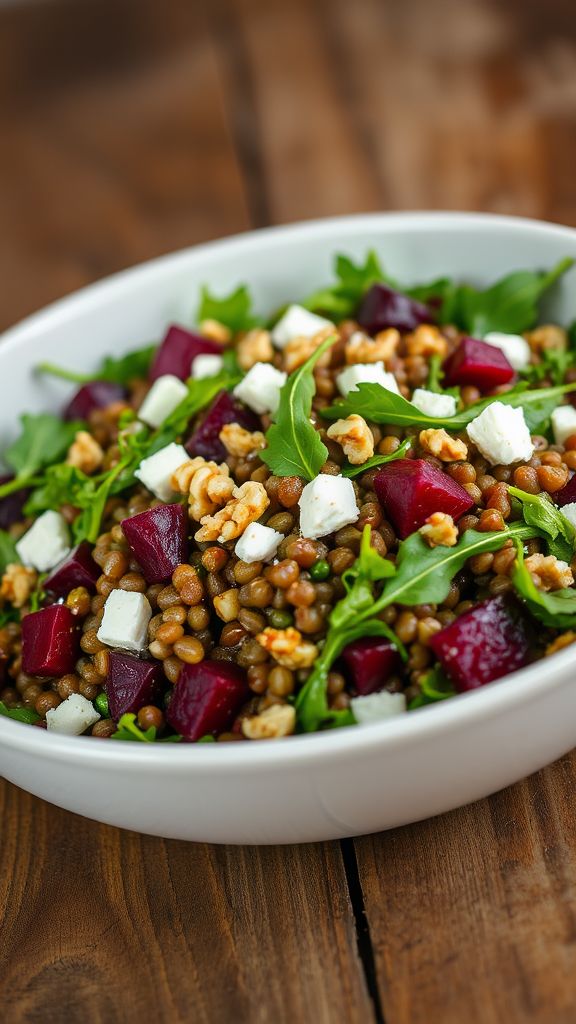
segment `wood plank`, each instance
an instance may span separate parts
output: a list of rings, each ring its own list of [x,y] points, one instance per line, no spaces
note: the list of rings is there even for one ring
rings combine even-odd
[[[22,1024],[41,1020],[43,1024],[109,1024],[114,1021],[197,1022],[201,1024],[291,1024],[295,1021],[367,1023],[374,1019],[356,949],[355,931],[338,844],[281,848],[227,848],[155,839],[97,825],[32,798],[5,783],[0,783],[0,816],[3,823],[0,887],[0,982],[3,1024]]]

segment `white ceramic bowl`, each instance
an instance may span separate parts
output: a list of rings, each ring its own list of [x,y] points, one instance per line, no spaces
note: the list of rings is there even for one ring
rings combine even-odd
[[[223,745],[147,745],[62,737],[0,718],[0,773],[9,780],[52,803],[103,822],[164,837],[243,844],[291,843],[332,839],[385,829],[437,814],[486,795],[516,781],[562,755],[576,743],[576,647],[473,693],[381,723],[278,741]],[[170,319],[190,320],[202,282],[224,292],[240,281],[249,281],[261,310],[271,310],[329,280],[335,251],[360,256],[375,246],[388,269],[403,282],[423,280],[444,274],[484,284],[516,268],[547,268],[566,255],[576,256],[576,231],[537,222],[482,215],[419,213],[334,219],[260,231],[167,256],[94,285],[32,317],[5,335],[0,346],[0,450],[13,437],[19,412],[57,408],[71,387],[32,376],[33,365],[45,359],[81,369],[91,369],[103,355],[129,349],[159,337]],[[552,299],[552,313],[560,323],[576,317],[576,271],[570,272]]]

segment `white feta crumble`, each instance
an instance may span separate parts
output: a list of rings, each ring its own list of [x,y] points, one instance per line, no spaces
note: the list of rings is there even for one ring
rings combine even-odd
[[[284,535],[273,529],[254,521],[246,529],[235,545],[235,552],[239,559],[247,563],[251,563],[259,561],[268,561],[274,558],[278,547],[284,538]]]
[[[144,652],[148,645],[148,626],[152,613],[152,608],[147,598],[144,594],[117,589],[112,591],[105,602],[103,619],[97,633],[98,639],[106,645],[134,653]]]
[[[215,376],[221,372],[223,365],[223,356],[216,354],[204,353],[196,356],[192,362],[191,369],[191,376],[195,379],[203,379],[209,377]]]
[[[352,712],[358,724],[368,724],[390,718],[407,711],[406,696],[402,693],[391,693],[386,691],[363,696],[353,697],[350,702]]]
[[[135,472],[135,476],[160,500],[167,502],[173,497],[174,493],[171,483],[172,474],[184,463],[190,459],[184,447],[173,442],[142,461]]]
[[[49,710],[46,715],[47,730],[66,735],[77,736],[81,735],[98,721],[101,716],[95,709],[92,703],[80,694],[72,694],[57,707]]]
[[[50,509],[42,514],[16,544],[16,550],[20,559],[25,566],[31,567],[40,572],[45,572],[51,569],[68,554],[71,549],[69,527],[61,514]]]
[[[576,502],[571,502],[563,506],[560,510],[562,514],[575,529],[576,527]]]
[[[158,428],[188,394],[188,389],[184,383],[174,375],[167,374],[158,378],[153,384],[146,396],[138,412],[138,418],[152,428]]]
[[[276,348],[283,349],[294,337],[312,337],[324,328],[334,326],[330,321],[311,312],[299,305],[295,304],[289,306],[287,310],[276,324],[271,333],[272,342]]]
[[[576,433],[576,409],[570,405],[561,405],[554,410],[551,417],[552,427],[556,444],[563,445],[569,436]]]
[[[419,388],[414,391],[411,401],[414,406],[426,416],[442,418],[447,418],[455,415],[457,406],[456,399],[451,395],[439,394],[423,389]]]
[[[396,394],[400,393],[394,374],[385,371],[383,360],[374,363],[366,364],[359,363],[351,365],[339,373],[336,377],[336,383],[341,394],[345,396],[352,391],[357,391],[359,383],[376,383]]]
[[[470,439],[476,446],[482,455],[493,465],[508,465],[518,461],[526,461],[531,458],[534,448],[524,416],[523,410],[495,400],[467,425],[467,432]]]
[[[258,414],[273,413],[277,411],[280,399],[280,391],[287,379],[287,374],[266,363],[259,362],[254,364],[242,380],[234,389],[233,393],[251,409]]]
[[[530,363],[531,351],[529,344],[521,335],[496,332],[490,332],[484,336],[484,342],[496,348],[500,349],[514,370],[522,370]]]
[[[316,539],[334,532],[349,524],[356,522],[360,514],[357,506],[354,488],[351,480],[340,475],[336,476],[321,474],[305,486],[298,502],[300,509],[300,531],[305,538]]]

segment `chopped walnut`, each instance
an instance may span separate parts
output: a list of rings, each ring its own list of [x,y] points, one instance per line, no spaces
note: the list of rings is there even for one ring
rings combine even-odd
[[[364,363],[371,363],[381,361],[385,363],[395,355],[401,339],[399,331],[394,328],[389,328],[378,333],[373,340],[361,332],[357,331],[351,336],[346,345],[345,356],[347,364]]]
[[[356,414],[352,414],[344,419],[339,419],[330,426],[327,431],[327,436],[342,446],[344,453],[352,465],[361,465],[374,455],[374,439],[371,431],[363,417]]]
[[[264,631],[256,636],[258,642],[281,666],[295,670],[307,668],[313,665],[318,655],[318,649],[316,645],[303,639],[301,633],[292,626],[285,629],[276,629],[268,626]]]
[[[239,341],[237,347],[237,358],[239,366],[242,370],[247,371],[258,362],[272,363],[274,352],[269,331],[257,328],[247,332]]]
[[[232,496],[235,485],[227,465],[205,460],[201,457],[197,457],[182,464],[172,476],[171,485],[176,492],[188,495],[190,518],[200,522],[203,517],[213,514],[221,506],[225,505]]]
[[[294,733],[296,722],[296,713],[294,707],[288,704],[274,704],[256,716],[244,718],[242,722],[242,732],[245,737],[252,740],[280,738]]]
[[[453,546],[457,543],[458,537],[458,531],[455,525],[452,517],[448,514],[440,512],[435,512],[428,517],[419,531],[430,547],[443,546]]]
[[[419,435],[419,442],[422,448],[427,452],[445,462],[451,462],[463,460],[467,458],[468,450],[466,444],[461,440],[451,437],[445,429],[429,428],[431,429],[422,430]]]
[[[570,630],[556,637],[546,648],[545,655],[548,656],[558,652],[568,646],[576,642],[576,632]]]
[[[201,542],[217,540],[221,543],[239,538],[249,524],[259,519],[270,503],[270,500],[263,485],[254,481],[248,481],[240,487],[234,487],[232,500],[229,500],[225,507],[214,515],[205,515],[200,519],[201,528],[195,535],[195,540]]]
[[[205,319],[200,324],[200,331],[203,336],[219,344],[224,345],[229,344],[232,339],[232,332],[226,325],[214,319]]]
[[[567,349],[568,337],[566,330],[556,325],[542,325],[530,332],[527,332],[525,336],[532,350],[537,353],[550,349],[563,350]]]
[[[296,336],[289,341],[284,348],[282,354],[283,358],[282,365],[285,372],[291,373],[303,364],[327,338],[334,335],[334,328],[330,326],[322,329],[311,337]],[[323,367],[329,365],[331,357],[330,351],[326,351],[317,361],[316,366]]]
[[[224,426],[220,432],[219,437],[230,455],[237,457],[245,457],[255,451],[263,449],[266,445],[264,434],[259,431],[251,432],[243,428],[237,423],[229,423]]]
[[[568,588],[575,582],[571,569],[565,561],[559,559],[552,555],[545,556],[539,552],[526,558],[525,565],[531,576],[536,587],[545,592]]]
[[[406,340],[407,353],[411,356],[419,355],[422,356],[429,356],[437,354],[443,357],[447,354],[447,340],[436,326],[424,324],[419,326],[413,333],[407,335]]]
[[[77,468],[89,476],[102,466],[104,455],[103,449],[91,434],[86,431],[78,431],[72,444],[69,449],[66,460],[67,464]]]
[[[0,584],[0,605],[7,601],[11,603],[15,608],[22,608],[26,603],[30,595],[36,586],[38,578],[36,571],[18,564],[10,563],[6,568]]]

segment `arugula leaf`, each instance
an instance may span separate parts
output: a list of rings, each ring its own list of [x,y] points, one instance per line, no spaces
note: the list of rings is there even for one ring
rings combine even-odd
[[[570,562],[573,556],[576,543],[576,531],[568,520],[549,498],[542,495],[534,495],[508,484],[508,490],[511,495],[520,501],[524,520],[527,524],[538,528],[546,537],[550,553],[563,560]]]
[[[549,378],[553,385],[560,385],[564,383],[567,372],[576,366],[576,352],[572,349],[546,349],[541,354],[539,363],[532,364],[520,371],[520,375],[531,384],[537,384],[545,378]]]
[[[3,497],[26,484],[34,482],[36,474],[41,470],[59,460],[68,449],[78,430],[84,425],[79,422],[66,422],[51,414],[23,414],[21,418],[22,432],[20,436],[4,453],[5,460],[16,473],[15,479],[0,487],[0,497]]]
[[[342,475],[349,478],[352,478],[369,470],[378,466],[404,457],[411,446],[410,440],[406,439],[393,453],[386,455],[376,455],[369,459],[361,465],[353,465],[349,464],[342,467]]]
[[[40,717],[36,712],[28,708],[8,708],[4,703],[0,701],[0,715],[25,724],[33,724],[38,721],[39,721]]]
[[[66,503],[72,504],[76,507],[83,507],[78,504],[77,495],[85,488],[92,493],[94,486],[94,480],[75,467],[71,466],[66,463],[60,462],[47,468],[44,476],[38,486],[29,497],[24,508],[25,515],[33,516],[50,509],[56,510]]]
[[[430,356],[429,361],[428,376],[426,386],[426,390],[436,393],[441,393],[443,389],[442,388],[440,382],[443,375],[442,366],[442,357],[438,354],[434,354]]]
[[[301,302],[305,308],[331,316],[335,320],[345,319],[355,312],[364,294],[373,284],[387,280],[375,250],[369,250],[364,263],[355,264],[351,259],[343,255],[337,255],[335,269],[337,283],[333,286],[318,290]]]
[[[16,551],[15,542],[8,532],[0,529],[0,576],[5,572],[6,568],[9,564],[19,563],[20,561]]]
[[[277,476],[298,476],[310,481],[316,477],[328,457],[328,452],[317,431],[310,421],[310,416],[315,388],[313,369],[321,355],[336,342],[336,336],[330,336],[318,347],[304,364],[289,376],[280,393],[280,401],[275,423],[266,432],[267,447],[260,453],[260,457]]]
[[[128,741],[153,742],[156,740],[157,730],[153,725],[144,732],[137,724],[137,715],[130,713],[122,715],[118,723],[117,731],[111,735],[110,739],[117,740]]]
[[[528,570],[525,565],[522,544],[517,543],[517,556],[511,579],[517,592],[524,600],[531,614],[545,626],[556,629],[564,629],[576,627],[576,590],[569,588],[549,593],[541,591],[536,587]]]
[[[428,671],[420,682],[420,693],[409,703],[409,710],[413,710],[422,706],[455,696],[456,692],[440,666],[438,664]]]
[[[173,411],[162,424],[154,438],[154,446],[156,450],[175,439],[186,431],[191,419],[195,416],[211,402],[221,390],[231,390],[240,379],[241,373],[223,370],[218,374],[210,378],[196,379],[190,378],[187,382],[188,394]]]
[[[84,384],[99,381],[106,381],[124,386],[133,380],[148,377],[149,370],[158,345],[150,345],[138,350],[134,350],[119,358],[109,356],[104,359],[97,370],[92,373],[82,373],[68,370],[47,362],[40,364],[36,367],[37,372],[75,383]]]
[[[201,296],[199,308],[197,314],[197,322],[201,323],[204,320],[213,319],[225,325],[234,333],[247,330],[258,325],[263,322],[252,313],[252,299],[247,285],[241,285],[228,295],[219,298],[212,294],[206,285],[201,290]]]

